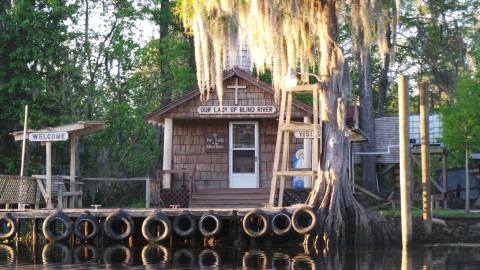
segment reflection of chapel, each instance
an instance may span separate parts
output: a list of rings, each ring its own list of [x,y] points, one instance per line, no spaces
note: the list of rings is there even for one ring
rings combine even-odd
[[[164,126],[164,140],[162,192],[171,193],[175,190],[188,189],[189,183],[188,177],[194,173],[194,189],[190,206],[259,206],[268,201],[269,190],[273,166],[273,160],[278,124],[278,115],[279,107],[275,104],[274,91],[270,85],[259,80],[250,73],[238,68],[234,68],[224,73],[224,99],[222,108],[214,92],[208,101],[200,101],[200,93],[197,89],[170,103],[163,106],[146,116],[148,123]],[[301,134],[296,134],[291,140],[289,160],[298,164],[295,153],[302,148],[305,156],[311,156],[311,139],[303,139]],[[309,120],[304,117],[311,117],[311,107],[299,100],[293,100],[292,119],[299,121]],[[286,188],[291,190],[294,186],[298,188],[309,188],[311,183],[307,176],[300,179],[288,179]],[[184,204],[164,199],[165,204]],[[357,138],[358,134],[354,133],[353,137]]]

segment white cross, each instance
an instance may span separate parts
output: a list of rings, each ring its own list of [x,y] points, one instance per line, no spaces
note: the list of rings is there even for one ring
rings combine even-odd
[[[238,85],[238,78],[235,78],[235,85],[227,86],[227,88],[231,89],[235,89],[235,105],[238,105],[238,90],[241,89],[245,89],[248,87],[244,86]]]

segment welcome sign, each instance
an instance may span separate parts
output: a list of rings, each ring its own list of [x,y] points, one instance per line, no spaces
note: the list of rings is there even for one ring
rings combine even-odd
[[[58,141],[64,141],[68,140],[68,133],[66,132],[31,132],[33,133],[29,133],[29,139],[30,141],[39,142]]]

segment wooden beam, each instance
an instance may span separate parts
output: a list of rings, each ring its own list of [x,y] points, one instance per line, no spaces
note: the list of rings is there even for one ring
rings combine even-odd
[[[52,144],[51,142],[47,142],[45,143],[46,151],[46,189],[47,197],[46,204],[48,209],[49,209],[53,208],[52,201],[52,150]]]
[[[447,154],[445,151],[442,155],[442,179],[443,193],[442,191],[444,203],[444,208],[447,208],[447,201],[448,183],[448,173],[447,158]]]
[[[75,183],[76,179],[76,148],[77,138],[74,134],[70,139],[70,189],[69,191],[75,192],[76,187]],[[69,201],[69,203],[71,208],[75,208],[75,198],[71,197]]]
[[[275,173],[278,171],[279,161],[280,157],[281,145],[283,133],[282,128],[284,121],[284,115],[286,103],[286,90],[282,88],[281,99],[280,110],[279,115],[277,135],[276,142],[274,157],[273,170],[272,175],[270,195],[269,202],[269,206],[272,207],[275,205],[275,197],[277,189],[277,177]]]
[[[171,170],[172,168],[172,159],[173,137],[173,119],[171,118],[165,118],[164,129],[164,133],[163,156],[163,169],[166,170]],[[170,189],[171,187],[171,174],[164,174],[163,179],[162,187],[165,189]]]
[[[290,131],[285,131],[283,140],[282,163],[281,170],[285,172],[288,168],[289,161],[290,139]],[[286,125],[288,126],[290,123],[292,107],[292,103],[293,97],[292,93],[288,92],[287,93],[286,92],[287,96],[286,119]],[[283,199],[285,187],[285,176],[281,174],[280,179],[279,195],[278,202],[278,206],[281,207],[283,206]]]
[[[430,188],[430,184],[429,155],[429,127],[428,100],[427,88],[424,82],[419,83],[420,101],[420,119],[421,141],[421,157],[422,179],[422,217],[424,225],[426,239],[431,238],[432,228],[431,203]]]
[[[410,184],[410,177],[409,173],[410,163],[410,156],[409,152],[410,148],[409,135],[409,103],[408,80],[406,76],[400,75],[398,83],[399,109],[399,128],[400,150],[400,182],[401,204],[401,219],[402,241],[403,246],[406,247],[411,243],[412,235],[412,222]]]
[[[385,199],[381,197],[376,194],[371,192],[356,184],[355,185],[355,189],[374,199],[380,201],[385,201]]]

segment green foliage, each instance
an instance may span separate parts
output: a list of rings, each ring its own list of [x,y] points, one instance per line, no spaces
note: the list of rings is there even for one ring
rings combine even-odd
[[[480,133],[480,111],[478,108],[478,104],[480,104],[480,82],[478,79],[474,79],[467,77],[463,77],[458,83],[456,89],[456,96],[453,104],[443,106],[441,112],[443,124],[443,140],[449,149],[459,149],[480,150],[480,140],[477,138]]]
[[[195,74],[191,41],[182,31],[172,14],[168,0],[148,0],[139,5],[133,0],[104,1],[82,0],[67,1],[17,0],[13,7],[7,4],[0,5],[0,103],[0,173],[17,174],[20,160],[20,143],[14,143],[8,133],[23,128],[23,105],[29,104],[29,128],[39,128],[69,123],[81,120],[106,120],[106,129],[93,135],[82,138],[79,145],[81,176],[104,176],[123,177],[153,174],[155,163],[161,157],[157,140],[159,130],[145,123],[144,116],[164,102],[168,101],[195,87]],[[137,40],[136,25],[138,20],[148,17],[157,24],[162,31],[160,39],[154,39],[144,46]],[[26,174],[38,174],[44,171],[44,149],[36,144],[28,144]],[[68,173],[68,144],[56,143],[54,147],[54,173]],[[88,13],[90,24],[85,28],[84,23]],[[94,25],[100,21],[104,28],[99,29]]]

